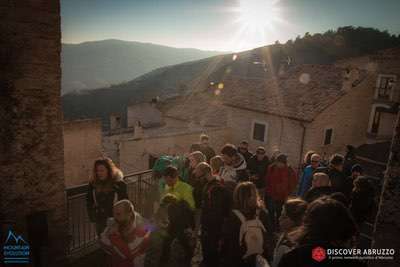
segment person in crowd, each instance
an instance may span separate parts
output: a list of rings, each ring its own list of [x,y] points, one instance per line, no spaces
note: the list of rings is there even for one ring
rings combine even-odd
[[[206,162],[206,157],[203,153],[199,151],[195,151],[188,155],[189,163],[189,178],[187,182],[192,186],[194,186],[196,179],[194,176],[194,171],[197,165],[202,162]]]
[[[349,208],[350,202],[349,204],[349,199],[345,196],[346,195],[340,192],[335,192],[329,195],[331,199],[337,200],[338,201],[343,204],[346,208]]]
[[[264,199],[265,189],[265,177],[266,177],[269,164],[270,164],[268,156],[266,155],[266,151],[264,147],[261,146],[256,149],[256,154],[251,157],[249,161],[248,169],[250,174],[250,181],[252,181],[256,186],[258,190],[259,194],[262,199]]]
[[[309,152],[308,150],[304,157],[302,166],[301,168],[303,172],[306,167],[311,165],[312,164],[311,159],[312,161],[312,156],[317,153],[314,151],[310,150]]]
[[[283,255],[277,267],[292,267],[329,266],[342,267],[346,266],[359,267],[367,265],[356,259],[348,259],[336,260],[327,258],[316,261],[311,255],[317,255],[321,247],[321,250],[342,248],[352,248],[354,239],[357,234],[357,226],[352,216],[347,208],[341,203],[328,197],[322,197],[310,203],[305,213],[302,224],[293,235],[293,240],[296,244],[295,248]]]
[[[211,158],[215,156],[216,154],[214,150],[209,144],[209,136],[205,134],[201,134],[203,135],[200,135],[200,151],[205,155],[206,159],[206,160],[209,164]]]
[[[128,199],[126,183],[122,179],[122,172],[117,169],[110,159],[106,158],[102,158],[94,161],[93,175],[88,187],[88,191],[86,196],[87,210],[90,221],[96,223],[96,230],[98,237],[102,233],[106,226],[107,219],[113,216],[113,204],[119,200]]]
[[[344,157],[344,165],[343,170],[346,176],[350,176],[351,174],[352,167],[357,163],[356,154],[356,149],[355,147],[351,145],[347,145],[346,148],[346,153]]]
[[[295,246],[295,243],[288,237],[289,233],[296,229],[302,224],[302,220],[307,207],[307,202],[299,198],[293,198],[287,200],[283,206],[281,215],[279,219],[280,228],[282,233],[277,242],[275,247],[274,252],[272,267],[277,267],[282,256],[289,251]]]
[[[221,179],[225,182],[234,182],[239,183],[237,182],[247,181],[249,177],[248,175],[246,162],[241,154],[237,150],[235,146],[231,144],[227,144],[221,149],[222,158],[224,162],[224,165],[221,171]]]
[[[165,170],[163,176],[165,183],[164,187],[161,190],[161,198],[167,194],[171,194],[175,196],[178,200],[182,200],[186,201],[189,206],[194,210],[195,204],[193,197],[193,188],[188,184],[180,180],[178,176],[178,171],[176,167],[172,166],[165,167]]]
[[[354,186],[353,190],[351,194],[351,200],[350,209],[352,214],[358,225],[360,225],[366,221],[370,216],[374,208],[375,202],[374,203],[375,195],[374,189],[367,177],[359,176],[354,181]]]
[[[330,181],[328,175],[324,173],[320,172],[313,174],[312,187],[305,193],[304,200],[310,203],[316,199],[323,196],[329,195],[332,193],[332,189],[330,185]]]
[[[193,212],[186,202],[187,201],[179,200],[172,194],[166,194],[163,198],[159,209],[156,214],[156,228],[151,232],[149,240],[149,246],[144,261],[144,267],[190,267],[191,260],[193,256],[194,250],[193,236],[194,222]]]
[[[200,209],[201,208],[202,200],[202,194],[204,187],[207,182],[207,179],[210,174],[208,172],[209,167],[210,169],[210,165],[205,162],[202,162],[198,164],[194,170],[193,174],[195,180],[193,184],[193,195],[196,209]]]
[[[158,267],[167,266],[166,251],[165,245],[168,239],[169,241],[168,228],[169,224],[168,211],[166,205],[161,205],[156,212],[154,218],[154,227],[151,232],[149,238],[149,245],[145,256],[144,263],[144,267]]]
[[[201,149],[201,147],[199,143],[195,143],[191,145],[189,151],[189,153],[192,153],[196,151],[200,151]]]
[[[278,157],[281,153],[278,149],[274,149],[276,150],[273,150],[272,155],[271,153],[270,163],[274,163],[276,161],[277,155]]]
[[[333,192],[341,192],[345,194],[346,192],[346,182],[347,178],[344,173],[343,170],[344,158],[342,155],[338,154],[334,154],[330,159],[329,164],[329,168],[327,173],[329,177]]]
[[[100,243],[105,251],[111,255],[112,267],[127,267],[142,266],[144,258],[144,255],[148,246],[149,235],[149,231],[144,228],[143,224],[143,220],[139,214],[135,211],[131,202],[125,199],[115,203],[113,207],[113,216],[115,217],[109,219],[107,227],[101,235]]]
[[[212,169],[212,175],[218,180],[220,180],[220,177],[221,171],[224,165],[224,162],[221,156],[217,155],[218,156],[214,156],[210,161],[210,165]]]
[[[281,212],[283,203],[287,198],[294,190],[296,186],[297,182],[297,176],[295,171],[292,167],[288,165],[287,161],[287,157],[284,153],[277,156],[277,157],[275,162],[269,166],[267,173],[266,180],[266,194],[267,206],[275,226],[279,227],[278,222]]]
[[[242,141],[241,141],[238,148],[238,152],[243,156],[246,162],[247,166],[248,166],[250,158],[254,155],[249,151],[249,145],[248,141],[244,140]]]
[[[233,199],[233,209],[229,214],[222,227],[221,260],[221,266],[239,267],[250,266],[256,266],[256,259],[272,260],[272,242],[273,236],[272,232],[273,226],[267,210],[262,207],[262,202],[258,196],[257,190],[254,184],[250,182],[243,182],[238,184],[234,192]]]
[[[303,171],[300,181],[297,194],[300,197],[304,197],[305,193],[310,189],[312,183],[313,177],[313,175],[318,167],[320,167],[320,164],[321,158],[319,154],[313,153],[310,159],[310,165],[306,166]]]
[[[198,164],[194,170],[193,175],[194,179],[193,184],[193,196],[195,203],[195,226],[196,224],[195,230],[196,234],[200,229],[200,218],[202,203],[203,191],[206,183],[211,175],[211,172],[209,172],[210,168],[209,164],[205,162],[202,162]]]
[[[219,246],[222,234],[222,228],[224,220],[230,212],[232,195],[230,193],[216,177],[212,175],[212,170],[210,166],[206,166],[204,169],[207,182],[203,190],[201,217],[201,243],[203,260],[201,266],[208,267],[218,266],[220,258],[220,253]]]
[[[349,199],[351,196],[351,194],[353,190],[354,185],[354,181],[359,177],[363,175],[363,169],[361,165],[359,164],[354,164],[351,169],[351,176],[349,176],[346,180],[346,187],[345,194]]]

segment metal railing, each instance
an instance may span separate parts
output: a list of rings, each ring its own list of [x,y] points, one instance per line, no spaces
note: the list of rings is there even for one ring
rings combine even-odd
[[[67,207],[69,234],[69,245],[67,249],[67,254],[70,255],[79,253],[86,250],[89,250],[97,244],[96,228],[94,223],[89,221],[86,205],[86,196],[88,189],[88,184],[83,184],[83,185],[72,187],[66,189]],[[144,215],[151,212],[149,209],[153,204],[146,201],[146,197],[149,193],[153,182],[152,171],[150,170],[129,174],[124,177],[124,180],[127,184],[128,197],[135,206],[135,210]]]

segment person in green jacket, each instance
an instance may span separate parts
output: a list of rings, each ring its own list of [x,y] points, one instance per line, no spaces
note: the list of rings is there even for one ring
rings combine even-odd
[[[165,182],[165,186],[161,190],[161,198],[167,194],[171,194],[175,196],[178,200],[182,200],[186,201],[190,208],[194,210],[195,206],[193,195],[193,188],[188,184],[180,180],[178,174],[178,169],[172,165],[167,167],[166,167],[164,171],[163,176]]]

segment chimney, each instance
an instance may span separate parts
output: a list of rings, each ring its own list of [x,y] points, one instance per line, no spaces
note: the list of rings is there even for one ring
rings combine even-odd
[[[140,121],[137,121],[134,127],[134,137],[132,138],[137,139],[142,139],[144,136],[144,131]]]
[[[112,114],[110,117],[110,130],[114,130],[121,129],[122,127],[122,120],[120,115],[118,114]]]
[[[352,89],[352,88],[356,86],[362,81],[360,76],[360,72],[358,68],[351,67],[347,67],[344,72],[343,77],[343,81],[342,90],[344,91],[348,91]]]

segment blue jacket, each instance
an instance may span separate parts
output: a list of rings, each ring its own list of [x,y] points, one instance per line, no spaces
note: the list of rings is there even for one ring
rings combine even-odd
[[[308,165],[304,170],[301,178],[300,181],[298,190],[297,195],[301,197],[304,197],[305,193],[311,188],[312,182],[313,174],[315,170],[313,169],[311,165]]]

